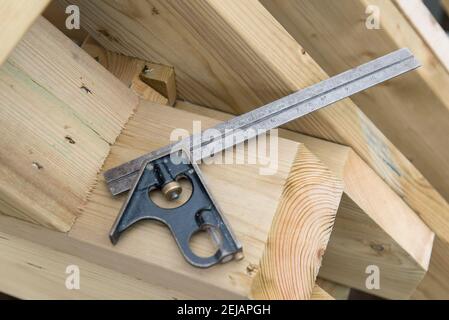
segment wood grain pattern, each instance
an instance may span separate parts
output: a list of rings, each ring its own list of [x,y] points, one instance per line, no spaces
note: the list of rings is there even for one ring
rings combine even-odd
[[[6,1],[0,1],[0,19],[1,23],[0,32],[0,40],[1,44],[0,51],[0,65],[5,61],[12,50],[36,19],[50,2],[50,0],[34,0],[32,1],[24,0]]]
[[[283,138],[303,143],[338,177],[344,182],[344,194],[339,207],[335,225],[319,276],[370,293],[365,286],[366,275],[365,270],[368,265],[376,264],[381,267],[382,289],[374,293],[380,296],[395,299],[405,299],[410,297],[425,275],[428,269],[434,234],[398,196],[349,148],[287,130],[280,129],[278,134]],[[211,109],[179,101],[174,107],[225,121],[233,116]]]
[[[419,261],[414,260],[395,240],[392,236],[397,234],[388,234],[376,221],[368,215],[359,214],[362,210],[345,194],[342,199],[335,226],[335,230],[328,247],[319,276],[325,279],[337,280],[349,287],[353,287],[371,294],[390,299],[409,299],[425,276],[428,266],[428,261],[426,266],[419,265]],[[368,266],[376,265],[380,271],[380,290],[369,290],[366,286],[365,282],[368,276],[366,272]],[[432,245],[428,245],[427,256],[429,262]],[[428,244],[432,244],[433,238],[427,240]]]
[[[137,98],[125,87],[79,48],[41,17],[27,33],[0,70],[0,131],[2,136],[0,158],[1,165],[0,202],[0,212],[31,221],[61,231],[68,231],[77,215],[79,206],[84,202],[109,151],[109,147],[121,130],[137,103]],[[83,83],[90,88],[90,93],[81,87]]]
[[[402,47],[409,47],[423,65],[416,71],[352,97],[354,101],[413,164],[445,199],[441,198],[424,179],[408,170],[407,179],[399,165],[387,161],[401,178],[396,182],[380,174],[390,185],[443,239],[448,240],[448,220],[447,201],[449,197],[449,151],[445,137],[449,136],[449,73],[444,65],[391,1],[362,0],[358,1],[345,0],[341,1],[281,1],[263,0],[262,2],[271,13],[320,65],[330,74],[335,74],[354,66]],[[365,25],[367,5],[374,5],[379,8],[381,15],[381,28],[377,30],[368,30]],[[423,195],[427,193],[428,201],[423,198],[418,202],[411,194],[407,195],[409,187]],[[352,146],[357,153],[379,173],[379,169],[374,165],[352,144],[347,144]],[[443,48],[448,39],[438,45]],[[382,148],[387,154],[391,151]],[[425,181],[426,188],[420,181]]]
[[[245,297],[250,296],[253,277],[258,273],[260,260],[265,249],[267,239],[284,185],[291,170],[297,160],[296,155],[303,147],[293,142],[279,141],[279,169],[274,176],[258,176],[260,165],[249,165],[203,166],[203,171],[211,190],[230,222],[235,232],[245,248],[245,259],[208,270],[204,272],[185,263],[179,253],[171,236],[165,227],[152,223],[137,225],[132,232],[127,233],[115,249],[125,255],[133,255],[152,264],[158,271],[148,276],[161,281],[168,281],[173,284],[173,279],[182,277],[182,283],[176,282],[177,289],[184,290],[189,287],[188,282],[199,282],[206,286],[212,283],[221,290],[214,292],[214,296],[229,292],[224,296]],[[191,128],[193,120],[201,120],[203,128],[214,125],[217,121],[187,113],[179,110],[169,109],[156,105],[147,104],[141,106],[113,148],[104,168],[105,170],[145,152],[167,144],[170,132],[175,128]],[[123,199],[111,199],[101,179],[99,184],[70,233],[71,236],[109,248],[108,232]],[[283,270],[282,263],[289,264],[283,268],[291,271],[286,277],[295,275],[303,269],[310,268],[315,272],[307,279],[291,279],[295,284],[295,289],[275,282],[267,285],[277,285],[286,298],[310,297],[318,268],[319,258],[298,263],[296,255],[292,255],[269,271],[276,274]],[[329,181],[322,180],[322,185],[316,183],[310,185],[310,192],[317,192],[317,199],[324,198],[326,206],[317,200],[306,203],[312,206],[311,210],[316,214],[315,219],[322,219],[325,230],[329,233],[333,222],[331,209],[335,213],[338,205],[341,188],[338,181],[329,176]],[[278,218],[275,224],[282,225],[290,214],[300,220],[303,213],[299,202],[297,211],[277,211]],[[304,169],[312,176],[317,168],[321,168],[317,159],[308,161]],[[316,247],[302,247],[312,255],[317,255]],[[211,289],[204,289],[196,292],[205,298]],[[325,249],[325,241],[319,237],[320,253]],[[302,230],[298,230],[297,238],[301,239]],[[139,245],[152,244],[143,250]],[[321,230],[315,230],[317,239]],[[276,246],[277,240],[273,238],[272,243]]]
[[[304,200],[311,207],[305,212],[313,212],[322,230],[311,230],[308,243],[317,235],[328,234],[332,227],[333,217],[337,208],[342,189],[339,180],[329,175],[329,171],[322,171],[320,162],[309,155],[301,144],[280,139],[279,144],[279,165],[277,173],[271,176],[259,176],[260,165],[250,165],[202,166],[208,185],[245,248],[245,259],[204,270],[192,267],[184,261],[167,229],[156,223],[141,223],[125,234],[116,247],[112,246],[108,238],[108,233],[124,199],[111,197],[101,176],[75,224],[67,236],[56,241],[50,232],[43,233],[38,230],[27,230],[2,220],[0,227],[27,240],[32,239],[52,248],[79,256],[86,260],[139,278],[158,286],[169,288],[196,298],[243,298],[251,295],[254,276],[258,274],[260,261],[265,249],[275,213],[287,219],[287,213],[278,211],[278,203],[292,166],[296,165],[298,149],[305,156],[306,164],[301,173],[314,178],[314,173],[322,175],[323,185],[315,182],[308,186],[304,185],[302,192],[314,194],[313,198]],[[201,120],[204,127],[213,125],[217,121],[164,106],[146,103],[140,106],[112,148],[104,169],[110,167],[168,143],[170,131],[177,127],[190,128],[194,119]],[[279,270],[271,269],[268,274],[275,274],[283,270],[289,270],[296,281],[295,286],[273,283],[264,286],[274,285],[285,298],[310,297],[317,270],[325,245],[322,239],[317,237],[318,253],[316,246],[296,245],[312,252],[303,254],[316,257],[299,263],[296,254],[284,262],[289,266],[284,266],[278,261]],[[288,211],[300,221],[304,212],[300,203],[296,202],[298,211]],[[306,279],[298,279],[296,274],[302,274],[302,267],[311,275]],[[277,223],[279,227],[287,222],[278,217]],[[303,229],[297,230],[299,239],[303,239]],[[278,243],[275,237],[270,243],[275,247]],[[205,245],[197,244],[200,249]],[[329,181],[324,181],[325,177],[329,177]]]
[[[142,99],[161,104],[169,104],[169,99],[141,80],[140,75],[144,69],[147,62],[140,59],[130,57],[104,49],[99,43],[95,41],[92,37],[88,36],[84,41],[81,47],[91,56],[123,83]],[[175,91],[176,96],[176,89],[175,85],[172,85]],[[168,69],[172,69],[168,67],[164,67]]]
[[[434,243],[434,248],[432,254],[428,271],[426,275],[416,290],[411,297],[413,299],[417,299],[421,300],[425,299],[430,300],[449,300],[449,285],[448,276],[449,254],[449,245],[438,237],[436,237]]]
[[[39,18],[37,22],[24,37],[11,56],[8,61],[16,67],[26,71],[30,78],[40,86],[46,89],[59,99],[72,105],[73,112],[82,121],[88,124],[109,144],[113,143],[138,102],[137,97],[118,80],[111,76],[109,72],[100,66],[86,53],[43,18]]]
[[[153,285],[142,280],[92,263],[68,253],[64,253],[1,231],[0,236],[0,249],[2,253],[0,257],[0,274],[9,276],[0,277],[0,290],[20,299],[103,299],[170,299],[193,299],[189,296],[167,288]],[[68,265],[75,265],[79,267],[81,278],[79,290],[67,290],[65,283],[67,275],[65,272]],[[316,300],[331,299],[327,292],[316,285],[311,298]],[[15,224],[25,224],[19,221],[14,221]],[[29,228],[29,225],[21,227]]]
[[[309,299],[330,237],[335,216],[337,200],[341,195],[338,181],[334,179],[333,174],[318,161],[314,155],[304,149],[300,149],[284,188],[282,197],[268,237],[266,248],[260,264],[260,270],[256,277],[252,290],[252,297],[259,299]]]
[[[394,3],[416,32],[422,39],[425,44],[439,60],[449,73],[449,40],[446,33],[435,19],[424,3],[420,0],[393,0]]]
[[[129,55],[174,66],[176,70],[178,96],[192,102],[215,107],[227,112],[241,113],[327,78],[326,74],[258,1],[130,1],[121,4],[102,1],[69,0],[79,5],[85,13],[84,25],[95,38],[108,49]],[[294,122],[288,128],[349,146],[429,225],[445,240],[449,240],[449,205],[417,170],[350,100],[346,99],[332,106]],[[390,82],[376,89],[381,92],[382,99],[372,103],[372,107],[364,106],[366,112],[388,108],[379,114],[386,115],[392,126],[405,124],[403,114],[428,116],[440,111],[427,122],[430,130],[416,135],[409,132],[416,127],[411,125],[396,140],[410,138],[412,142],[406,147],[416,151],[416,157],[410,159],[421,168],[435,169],[435,161],[439,161],[444,168],[446,158],[426,145],[415,150],[418,142],[429,135],[436,135],[436,139],[426,139],[426,143],[432,143],[446,136],[445,131],[449,126],[438,124],[445,121],[446,107],[441,103],[449,91],[436,89],[443,83],[437,79],[447,77],[438,71],[442,67],[435,66],[433,80],[417,85],[409,85],[416,76],[409,75]],[[396,113],[399,109],[390,107],[384,100],[385,88],[400,86],[400,93],[397,103],[407,102],[416,106],[414,112]],[[425,167],[420,161],[432,153],[432,166]],[[439,101],[431,105],[427,103],[434,92],[438,92]],[[365,60],[379,56],[364,53],[355,55]],[[352,59],[342,69],[356,66],[358,62]],[[440,181],[446,181],[439,170],[433,177]],[[350,37],[354,43],[364,43],[364,39]],[[415,98],[411,99],[408,88],[413,88]],[[360,6],[352,6],[344,11],[352,12]],[[432,107],[432,113],[421,106]],[[442,146],[438,152],[445,152],[446,148]],[[327,22],[321,22],[323,28],[327,26]],[[414,52],[421,58],[422,52]],[[322,59],[314,55],[320,64]],[[432,174],[426,171],[426,175],[431,178]],[[366,97],[368,93],[356,97]],[[301,21],[309,21],[307,17]],[[330,40],[339,39],[334,36]],[[330,2],[329,6],[337,4]]]
[[[425,276],[429,269],[429,262],[433,246],[434,234],[410,208],[352,150],[336,145],[331,147],[327,143],[311,137],[307,137],[290,132],[281,136],[305,143],[344,183],[344,195],[340,204],[334,231],[321,269],[320,276],[372,294],[365,286],[366,275],[365,270],[368,265],[374,264],[380,266],[382,274],[382,287],[374,294],[391,299],[408,299]],[[447,277],[441,275],[442,282]]]
[[[168,99],[168,105],[172,105],[175,103],[177,94],[176,89],[175,77],[174,68],[154,63],[146,63],[146,68],[144,72],[140,75],[140,79]]]
[[[176,298],[187,299],[192,297],[165,288],[152,285],[136,278],[92,263],[68,253],[64,253],[0,231],[0,249],[2,253],[0,257],[0,290],[20,299],[110,299],[172,299]],[[80,276],[80,290],[68,290],[65,285],[67,276],[66,268],[71,265],[79,266]]]
[[[341,1],[337,4],[332,1],[291,1],[287,2],[265,0],[261,1],[283,25],[328,72],[336,73],[352,65],[403,46],[408,46],[423,63],[423,67],[417,72],[381,87],[356,96],[354,100],[398,147],[404,152],[439,191],[447,198],[448,174],[449,174],[446,136],[448,136],[448,90],[447,55],[444,49],[448,42],[446,35],[441,41],[435,39],[440,31],[420,1],[396,1],[397,8],[390,1]],[[445,203],[437,199],[442,205],[439,209],[423,199],[421,204],[404,198],[437,235],[428,272],[413,296],[414,298],[443,299],[449,297],[448,278],[445,265],[449,258],[449,247],[447,243],[448,227],[434,219],[438,215],[446,215]],[[364,23],[361,19],[368,4],[378,5],[381,11],[381,30],[366,30]],[[415,9],[400,12],[400,9]]]

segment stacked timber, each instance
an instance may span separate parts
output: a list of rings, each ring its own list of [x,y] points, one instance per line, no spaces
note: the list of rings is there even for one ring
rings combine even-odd
[[[446,271],[449,261],[449,154],[444,139],[449,133],[448,59],[444,53],[449,43],[442,30],[428,22],[429,13],[420,1],[308,1],[304,0],[160,1],[57,0],[43,16],[39,16],[49,1],[37,1],[23,18],[4,21],[17,30],[0,50],[0,168],[0,291],[21,298],[193,299],[198,298],[317,299],[348,298],[350,287],[388,299],[449,298],[449,278]],[[107,236],[126,196],[111,197],[103,177],[104,171],[169,143],[173,129],[192,130],[192,121],[201,121],[202,127],[207,128],[362,63],[402,47],[409,47],[422,63],[423,68],[290,123],[279,130],[278,171],[269,177],[258,174],[263,164],[202,165],[202,169],[213,194],[244,248],[245,258],[204,270],[189,265],[182,257],[167,227],[153,222],[140,222],[114,247]],[[76,4],[82,10],[84,31],[75,34],[62,28],[60,5]],[[383,16],[380,30],[368,30],[360,17],[369,5],[379,6]],[[66,267],[76,264],[83,272],[82,289],[66,291]],[[206,239],[195,239],[191,243],[193,251],[203,256],[213,253]],[[379,270],[380,288],[367,287],[367,273],[373,265]],[[5,9],[12,14],[26,4],[19,0]],[[247,157],[257,157],[253,150],[245,145]]]

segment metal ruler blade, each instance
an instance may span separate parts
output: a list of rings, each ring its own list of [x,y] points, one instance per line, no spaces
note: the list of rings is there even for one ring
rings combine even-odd
[[[175,146],[180,144],[190,146],[190,150],[193,155],[198,154],[192,160],[197,161],[210,156],[211,152],[216,153],[244,141],[303,116],[383,82],[419,67],[420,63],[408,49],[404,48],[374,60],[294,93],[213,127],[221,133],[212,140],[203,139],[204,133],[197,135],[193,135],[179,142],[168,145],[111,169],[103,173],[111,193],[115,195],[130,189],[135,181],[142,164],[147,161],[158,158],[160,155],[169,153]],[[199,153],[193,152],[200,147],[202,151]]]

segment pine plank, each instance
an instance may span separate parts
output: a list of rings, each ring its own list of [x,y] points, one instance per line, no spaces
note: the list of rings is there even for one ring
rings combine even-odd
[[[88,36],[84,41],[81,47],[90,55],[117,78],[121,81],[142,99],[162,104],[169,104],[169,99],[141,80],[140,76],[145,67],[148,63],[140,59],[130,57],[104,49],[99,43],[95,41],[92,37]],[[172,84],[172,90],[174,89],[176,96],[176,88],[174,84]],[[166,67],[163,69],[169,69],[173,72],[172,68]]]
[[[439,60],[449,73],[449,39],[446,33],[440,25],[435,19],[422,0],[394,0],[394,3],[416,32],[422,39],[425,44]]]
[[[366,275],[365,270],[368,265],[377,265],[381,271],[381,290],[376,290],[376,295],[392,299],[408,299],[420,284],[428,269],[433,242],[434,234],[394,192],[350,148],[280,128],[279,137],[303,143],[337,176],[344,182],[344,192],[338,211],[334,229],[320,271],[319,276],[341,284],[373,294],[365,285]],[[224,121],[233,116],[228,114],[179,100],[174,107]]]
[[[69,230],[96,179],[97,174],[113,143],[137,104],[138,100],[127,88],[43,18],[39,18],[17,46],[7,61],[0,69],[0,131],[2,135],[0,159],[2,176],[0,186],[0,211],[51,228],[65,232]]]
[[[2,253],[0,257],[0,290],[20,299],[62,299],[66,300],[93,299],[112,299],[116,300],[131,299],[189,299],[190,296],[149,284],[140,279],[111,270],[92,263],[68,253],[64,253],[0,231],[0,249]],[[66,268],[71,265],[79,266],[80,276],[80,289],[68,290],[65,284],[67,277]]]
[[[131,232],[126,234],[116,248],[123,254],[138,256],[161,268],[167,268],[166,272],[178,274],[192,281],[206,283],[210,282],[224,291],[240,297],[263,294],[264,298],[278,298],[280,293],[284,298],[309,298],[311,293],[322,255],[325,249],[339,200],[341,190],[341,186],[317,160],[298,144],[290,142],[279,142],[279,170],[274,176],[258,176],[259,165],[204,166],[203,171],[212,191],[244,246],[246,257],[243,261],[224,265],[204,272],[186,264],[181,257],[168,231],[162,226],[150,223],[139,225]],[[156,148],[168,143],[169,133],[175,128],[191,128],[193,120],[201,120],[204,128],[211,126],[218,121],[196,116],[182,111],[149,104],[140,107],[137,114],[129,123],[105,163],[105,170],[145,152]],[[75,237],[109,247],[110,243],[106,236],[123,199],[112,199],[103,183],[99,184],[70,234]],[[277,229],[284,227],[288,235],[292,234],[289,244],[285,249],[291,248],[290,255],[278,261],[269,256],[278,242]],[[295,203],[295,212],[289,208],[283,209],[278,203],[282,195],[305,194],[312,193],[319,192],[317,200],[312,202],[302,197]],[[258,266],[264,253],[268,256],[262,261],[272,261],[273,265],[268,265],[260,270],[266,270],[266,276],[258,281],[258,284],[273,288],[265,292],[252,291],[252,278],[261,273]],[[294,189],[288,187],[288,178],[294,168],[306,177],[310,176],[310,184]],[[317,228],[312,241],[305,242],[301,236],[303,231],[293,237],[293,233],[313,227]],[[280,276],[288,277],[295,286],[284,286],[278,280]],[[306,253],[316,258],[299,264],[291,261],[298,261]],[[145,248],[144,253],[139,246],[142,236],[152,245]],[[299,270],[309,273],[309,277],[301,279],[297,278]],[[278,208],[277,220],[272,221]],[[297,152],[305,156],[297,158]],[[183,280],[181,285],[187,284],[187,280]],[[282,190],[287,180],[286,189]],[[304,225],[300,230],[297,225]]]
[[[10,295],[20,299],[58,299],[69,300],[90,299],[113,300],[136,299],[140,300],[153,299],[193,299],[189,296],[163,287],[153,285],[142,280],[89,262],[76,256],[58,251],[45,246],[10,235],[0,231],[0,249],[2,253],[0,257],[0,274],[9,276],[0,277],[0,289]],[[64,273],[69,265],[78,266],[80,271],[80,290],[68,290],[65,285],[68,274]],[[327,300],[331,298],[321,287],[315,286],[311,299]],[[13,221],[18,224],[24,224],[19,221]]]
[[[449,134],[449,74],[446,66],[447,56],[444,52],[448,42],[446,37],[438,44],[419,34],[392,1],[363,0],[357,1],[346,0],[340,1],[281,1],[263,0],[262,2],[269,11],[321,66],[328,74],[335,74],[348,68],[403,47],[408,47],[424,65],[416,71],[355,96],[351,98],[385,135],[410,161],[445,199],[434,192],[429,192],[431,187],[419,191],[423,195],[427,193],[429,200],[422,199],[418,202],[406,193],[409,186],[419,190],[418,175],[405,184],[385,178],[396,192],[403,193],[407,202],[442,238],[448,241],[447,204],[449,197],[449,150],[446,146],[446,138]],[[368,30],[364,24],[368,15],[364,13],[369,5],[375,5],[380,11],[380,30]],[[404,172],[398,165],[387,161],[397,172],[403,181]],[[372,164],[351,144],[356,152],[377,171],[376,166]],[[410,6],[416,2],[404,1]],[[443,57],[434,53],[443,51]],[[428,19],[428,12],[421,19]],[[388,155],[390,150],[382,148]],[[421,13],[425,8],[420,4]]]
[[[101,176],[75,224],[67,236],[56,239],[54,234],[12,225],[4,216],[0,227],[27,240],[31,239],[52,248],[79,256],[88,261],[140,278],[157,286],[163,286],[197,298],[239,298],[263,295],[267,298],[311,298],[316,275],[329,238],[342,190],[342,184],[329,171],[299,143],[280,140],[279,170],[272,176],[260,176],[256,165],[203,166],[203,172],[212,191],[245,248],[245,259],[205,270],[192,267],[184,261],[167,229],[156,223],[143,223],[136,226],[132,231],[125,234],[117,246],[113,247],[108,238],[109,230],[122,204],[123,197],[111,198]],[[202,120],[204,126],[213,125],[216,121],[164,106],[146,103],[138,109],[134,117],[130,120],[114,146],[105,164],[105,169],[167,143],[170,131],[176,127],[191,127],[193,118]],[[282,242],[276,231],[284,228],[289,236],[290,255],[259,268],[260,260],[269,261],[271,252]],[[303,184],[301,188],[283,188],[290,179],[299,180],[299,176],[289,176],[294,165],[303,178],[310,180],[310,184]],[[308,196],[293,197],[296,210],[277,206],[282,195],[296,193]],[[266,276],[257,282],[268,290],[265,292],[252,290],[254,280],[262,271]],[[281,274],[290,280],[287,285],[278,282]],[[308,230],[309,239],[305,242],[303,232]],[[308,274],[307,278],[297,278],[302,273]],[[298,263],[304,257],[315,257]],[[276,213],[277,223],[271,226]],[[298,163],[297,156],[298,151],[302,154]],[[293,230],[300,233],[293,237]],[[199,250],[205,246],[198,244]],[[265,283],[265,279],[274,281]]]
[[[85,14],[85,28],[107,49],[127,55],[174,66],[176,70],[178,96],[191,102],[214,107],[226,112],[237,113],[244,112],[327,78],[326,74],[310,56],[287,32],[258,1],[130,1],[120,5],[102,1],[69,0],[80,6]],[[435,161],[440,161],[444,168],[446,157],[434,152],[446,152],[447,148],[433,149],[426,144],[441,140],[449,126],[439,124],[446,121],[446,108],[442,102],[449,92],[440,87],[443,82],[437,80],[448,76],[441,73],[442,68],[437,65],[427,84],[409,85],[417,75],[408,75],[374,89],[384,97],[386,88],[401,87],[397,103],[409,102],[420,107],[413,110],[420,112],[405,112],[411,116],[432,114],[428,131],[409,135],[410,126],[397,139],[390,137],[396,144],[398,139],[411,139],[411,143],[402,146],[405,154],[410,156],[407,150],[416,151],[410,161],[382,134],[356,105],[349,98],[331,107],[289,124],[290,129],[349,146],[445,241],[449,241],[449,205],[444,199],[415,168],[414,163],[431,180],[447,183],[440,171],[435,174]],[[389,108],[377,114],[388,115],[387,120],[396,125],[402,125],[408,121],[401,121],[404,113],[396,114],[399,109],[390,107],[383,98],[371,107],[362,106],[368,114]],[[423,105],[431,107],[427,102],[433,92],[438,92],[439,101],[432,105],[432,112],[422,109]],[[416,146],[427,134],[436,135],[436,139],[427,139],[421,149]],[[380,55],[357,54],[366,61]],[[423,68],[418,78],[427,77],[429,68]],[[409,99],[407,88],[413,88],[415,98]],[[353,59],[343,69],[356,66],[358,62]],[[432,166],[424,166],[422,161],[432,158]],[[346,11],[353,12],[361,6],[352,5]],[[422,59],[423,48],[415,52]],[[364,43],[364,39],[352,38],[357,43]],[[362,93],[357,98],[371,96],[367,93]],[[321,58],[313,56],[321,65]],[[360,24],[360,14],[356,21]],[[333,35],[331,40],[339,39]],[[389,137],[392,132],[385,131]]]

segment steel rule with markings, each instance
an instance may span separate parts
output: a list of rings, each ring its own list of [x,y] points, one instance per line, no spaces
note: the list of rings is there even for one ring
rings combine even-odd
[[[114,195],[131,190],[111,230],[110,239],[114,244],[118,242],[121,233],[137,222],[144,219],[157,220],[167,225],[175,239],[178,246],[187,261],[197,267],[207,267],[243,257],[242,248],[205,183],[197,162],[203,159],[242,142],[364,90],[419,67],[419,63],[410,51],[404,48],[374,60],[282,98],[252,111],[219,124],[214,127],[220,134],[212,139],[203,133],[197,134],[144,155],[105,172],[104,176],[110,191]],[[192,193],[187,201],[177,208],[161,208],[149,196],[150,191],[159,189],[170,202],[178,198],[183,190],[179,182],[180,178],[188,179],[192,186]],[[217,251],[211,257],[200,257],[191,250],[190,243],[192,236],[202,230],[207,230],[217,247]]]

